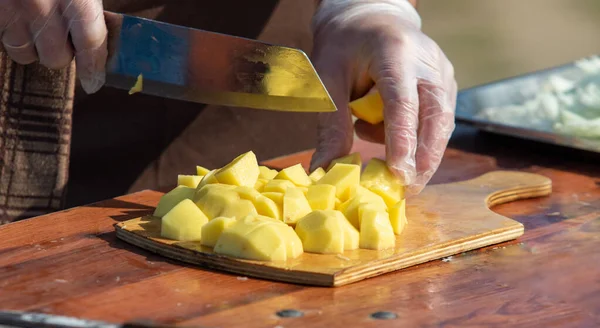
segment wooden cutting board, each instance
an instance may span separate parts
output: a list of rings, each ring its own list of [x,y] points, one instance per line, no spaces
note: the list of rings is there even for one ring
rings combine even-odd
[[[503,203],[551,194],[551,180],[543,176],[529,173],[501,171],[495,171],[471,180],[454,183],[427,186],[420,195],[407,200],[408,225],[397,239],[395,248],[382,251],[360,249],[346,252],[339,255],[329,255],[305,253],[296,259],[281,263],[240,260],[213,253],[211,249],[196,242],[178,242],[160,238],[160,218],[144,217],[121,222],[115,225],[117,237],[129,243],[170,258],[212,269],[220,270],[241,275],[287,282],[320,286],[340,286],[429,261],[517,238],[525,231],[521,223],[494,213],[489,207]]]

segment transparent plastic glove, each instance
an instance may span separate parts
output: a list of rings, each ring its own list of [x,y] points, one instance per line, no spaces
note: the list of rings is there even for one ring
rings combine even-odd
[[[338,112],[319,114],[319,142],[311,164],[311,169],[326,165],[333,159],[347,154],[352,148],[354,126],[360,138],[386,143],[386,161],[391,170],[407,185],[409,194],[418,194],[428,182],[439,166],[450,136],[454,129],[454,113],[457,89],[453,67],[436,43],[420,30],[421,20],[414,7],[407,0],[323,0],[313,20],[314,46],[312,60],[337,107]],[[384,122],[379,126],[373,126],[359,120],[353,127],[351,112],[348,106],[349,101],[363,96],[375,86],[380,93],[384,104]]]
[[[78,76],[84,89],[88,93],[95,93],[105,82],[105,68],[107,57],[107,30],[104,18],[102,0],[5,0],[0,2],[0,32],[2,36],[2,46],[8,55],[16,62],[22,64],[28,64],[38,61],[47,68],[57,69],[67,67],[75,56]]]

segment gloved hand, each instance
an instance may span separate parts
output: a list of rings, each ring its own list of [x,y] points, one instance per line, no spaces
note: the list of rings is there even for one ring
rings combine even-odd
[[[107,57],[107,30],[104,18],[102,0],[5,0],[0,3],[0,32],[2,36],[2,46],[8,55],[16,62],[22,64],[29,64],[39,60],[40,64],[49,68],[58,69],[68,66],[75,56],[78,76],[84,89],[87,93],[95,93],[105,82],[105,68]]]
[[[336,113],[321,113],[319,119],[319,137],[317,150],[312,159],[311,168],[328,165],[331,160],[349,153],[353,142],[353,124],[348,102],[363,96],[375,86],[380,93],[384,104],[384,123],[379,127],[358,120],[356,126],[359,137],[375,141],[385,138],[386,160],[389,167],[405,184],[409,194],[419,193],[438,168],[454,126],[454,113],[457,90],[453,67],[436,43],[420,30],[421,20],[414,7],[406,0],[323,0],[313,19],[314,44],[312,61],[338,109]]]

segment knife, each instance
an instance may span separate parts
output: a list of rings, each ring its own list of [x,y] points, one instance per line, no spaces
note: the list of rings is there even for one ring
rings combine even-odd
[[[0,328],[173,328],[174,326],[157,325],[131,322],[133,323],[117,324],[71,317],[41,313],[15,311],[0,311]]]
[[[139,79],[141,83],[141,93],[167,98],[208,104],[280,111],[309,112],[334,112],[336,108],[320,78],[306,54],[298,49],[270,44],[250,39],[184,27],[116,13],[105,12],[109,31],[108,45],[109,55],[106,72],[106,85],[130,91]]]

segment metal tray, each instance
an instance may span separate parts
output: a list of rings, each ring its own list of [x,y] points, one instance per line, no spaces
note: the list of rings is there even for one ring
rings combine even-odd
[[[579,69],[575,65],[575,61],[567,64],[514,77],[467,89],[461,90],[458,94],[456,112],[456,121],[474,126],[485,131],[573,148],[600,153],[600,139],[585,139],[569,135],[559,134],[550,129],[541,129],[537,127],[517,126],[509,125],[478,118],[476,114],[484,108],[495,106],[503,106],[523,103],[536,93],[551,75],[558,74],[566,78],[573,77],[581,74]]]

